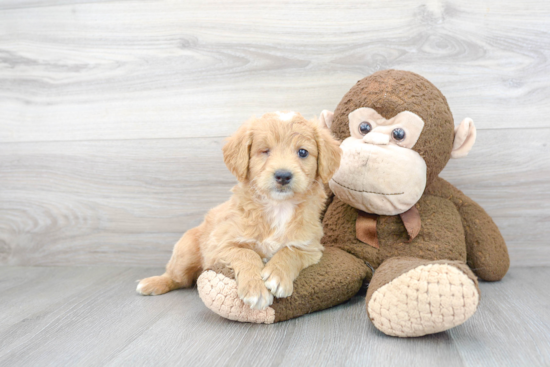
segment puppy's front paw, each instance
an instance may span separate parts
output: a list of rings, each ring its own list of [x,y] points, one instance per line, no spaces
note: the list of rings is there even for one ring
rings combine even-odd
[[[262,280],[258,279],[250,279],[243,281],[238,281],[238,295],[241,300],[251,308],[261,310],[265,309],[273,303],[273,296],[267,289]]]
[[[261,274],[266,286],[271,292],[275,296],[278,298],[282,298],[289,297],[293,292],[293,281],[287,274],[277,267],[272,266],[268,263],[264,268]]]

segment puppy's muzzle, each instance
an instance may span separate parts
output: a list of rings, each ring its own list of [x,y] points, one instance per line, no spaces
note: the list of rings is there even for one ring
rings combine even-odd
[[[275,179],[277,183],[283,186],[289,184],[292,179],[292,174],[290,171],[284,170],[277,170],[274,174]]]

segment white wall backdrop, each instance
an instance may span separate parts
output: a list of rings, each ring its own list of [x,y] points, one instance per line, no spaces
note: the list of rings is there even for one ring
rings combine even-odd
[[[267,1],[39,0],[0,0],[0,265],[116,265],[163,266],[168,259],[174,243],[184,231],[198,224],[208,209],[230,197],[228,190],[236,182],[224,166],[220,149],[225,138],[250,116],[274,110],[296,110],[311,118],[324,109],[334,109],[346,91],[360,78],[382,69],[394,68],[414,71],[428,78],[445,93],[458,124],[466,116],[473,118],[478,128],[478,142],[468,157],[450,162],[442,175],[476,200],[493,216],[509,245],[513,265],[550,265],[550,7],[548,0],[432,1]]]

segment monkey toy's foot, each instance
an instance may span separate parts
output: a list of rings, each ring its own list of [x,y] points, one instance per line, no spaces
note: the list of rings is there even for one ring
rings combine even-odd
[[[480,294],[475,276],[465,263],[457,261],[430,261],[413,258],[400,257],[387,260],[377,269],[370,284],[366,301],[368,314],[373,323],[379,330],[388,335],[402,337],[415,337],[444,331],[463,323],[474,314],[478,306]]]
[[[303,270],[294,283],[294,290],[291,296],[284,298],[276,298],[271,306],[263,310],[252,309],[239,298],[237,292],[237,284],[232,270],[221,265],[217,265],[203,272],[197,280],[197,286],[200,297],[208,308],[224,318],[241,322],[264,323],[268,324],[286,320],[316,311],[331,307],[348,300],[360,290],[364,279],[372,275],[370,269],[359,259],[339,249],[326,247],[320,262]]]

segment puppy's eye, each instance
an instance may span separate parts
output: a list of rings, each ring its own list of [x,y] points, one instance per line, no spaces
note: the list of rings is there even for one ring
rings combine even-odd
[[[404,130],[401,128],[397,128],[392,131],[392,136],[393,134],[394,139],[399,140],[399,141],[404,139],[406,135]]]
[[[260,151],[262,152],[260,153],[267,155],[269,155],[270,150],[268,149],[264,149]]]
[[[364,121],[365,122],[361,122],[359,126],[359,130],[362,135],[365,135],[369,133],[372,129],[372,125],[368,122]]]
[[[298,151],[298,155],[302,158],[306,158],[309,154],[309,152],[307,150],[303,149],[299,149]]]

